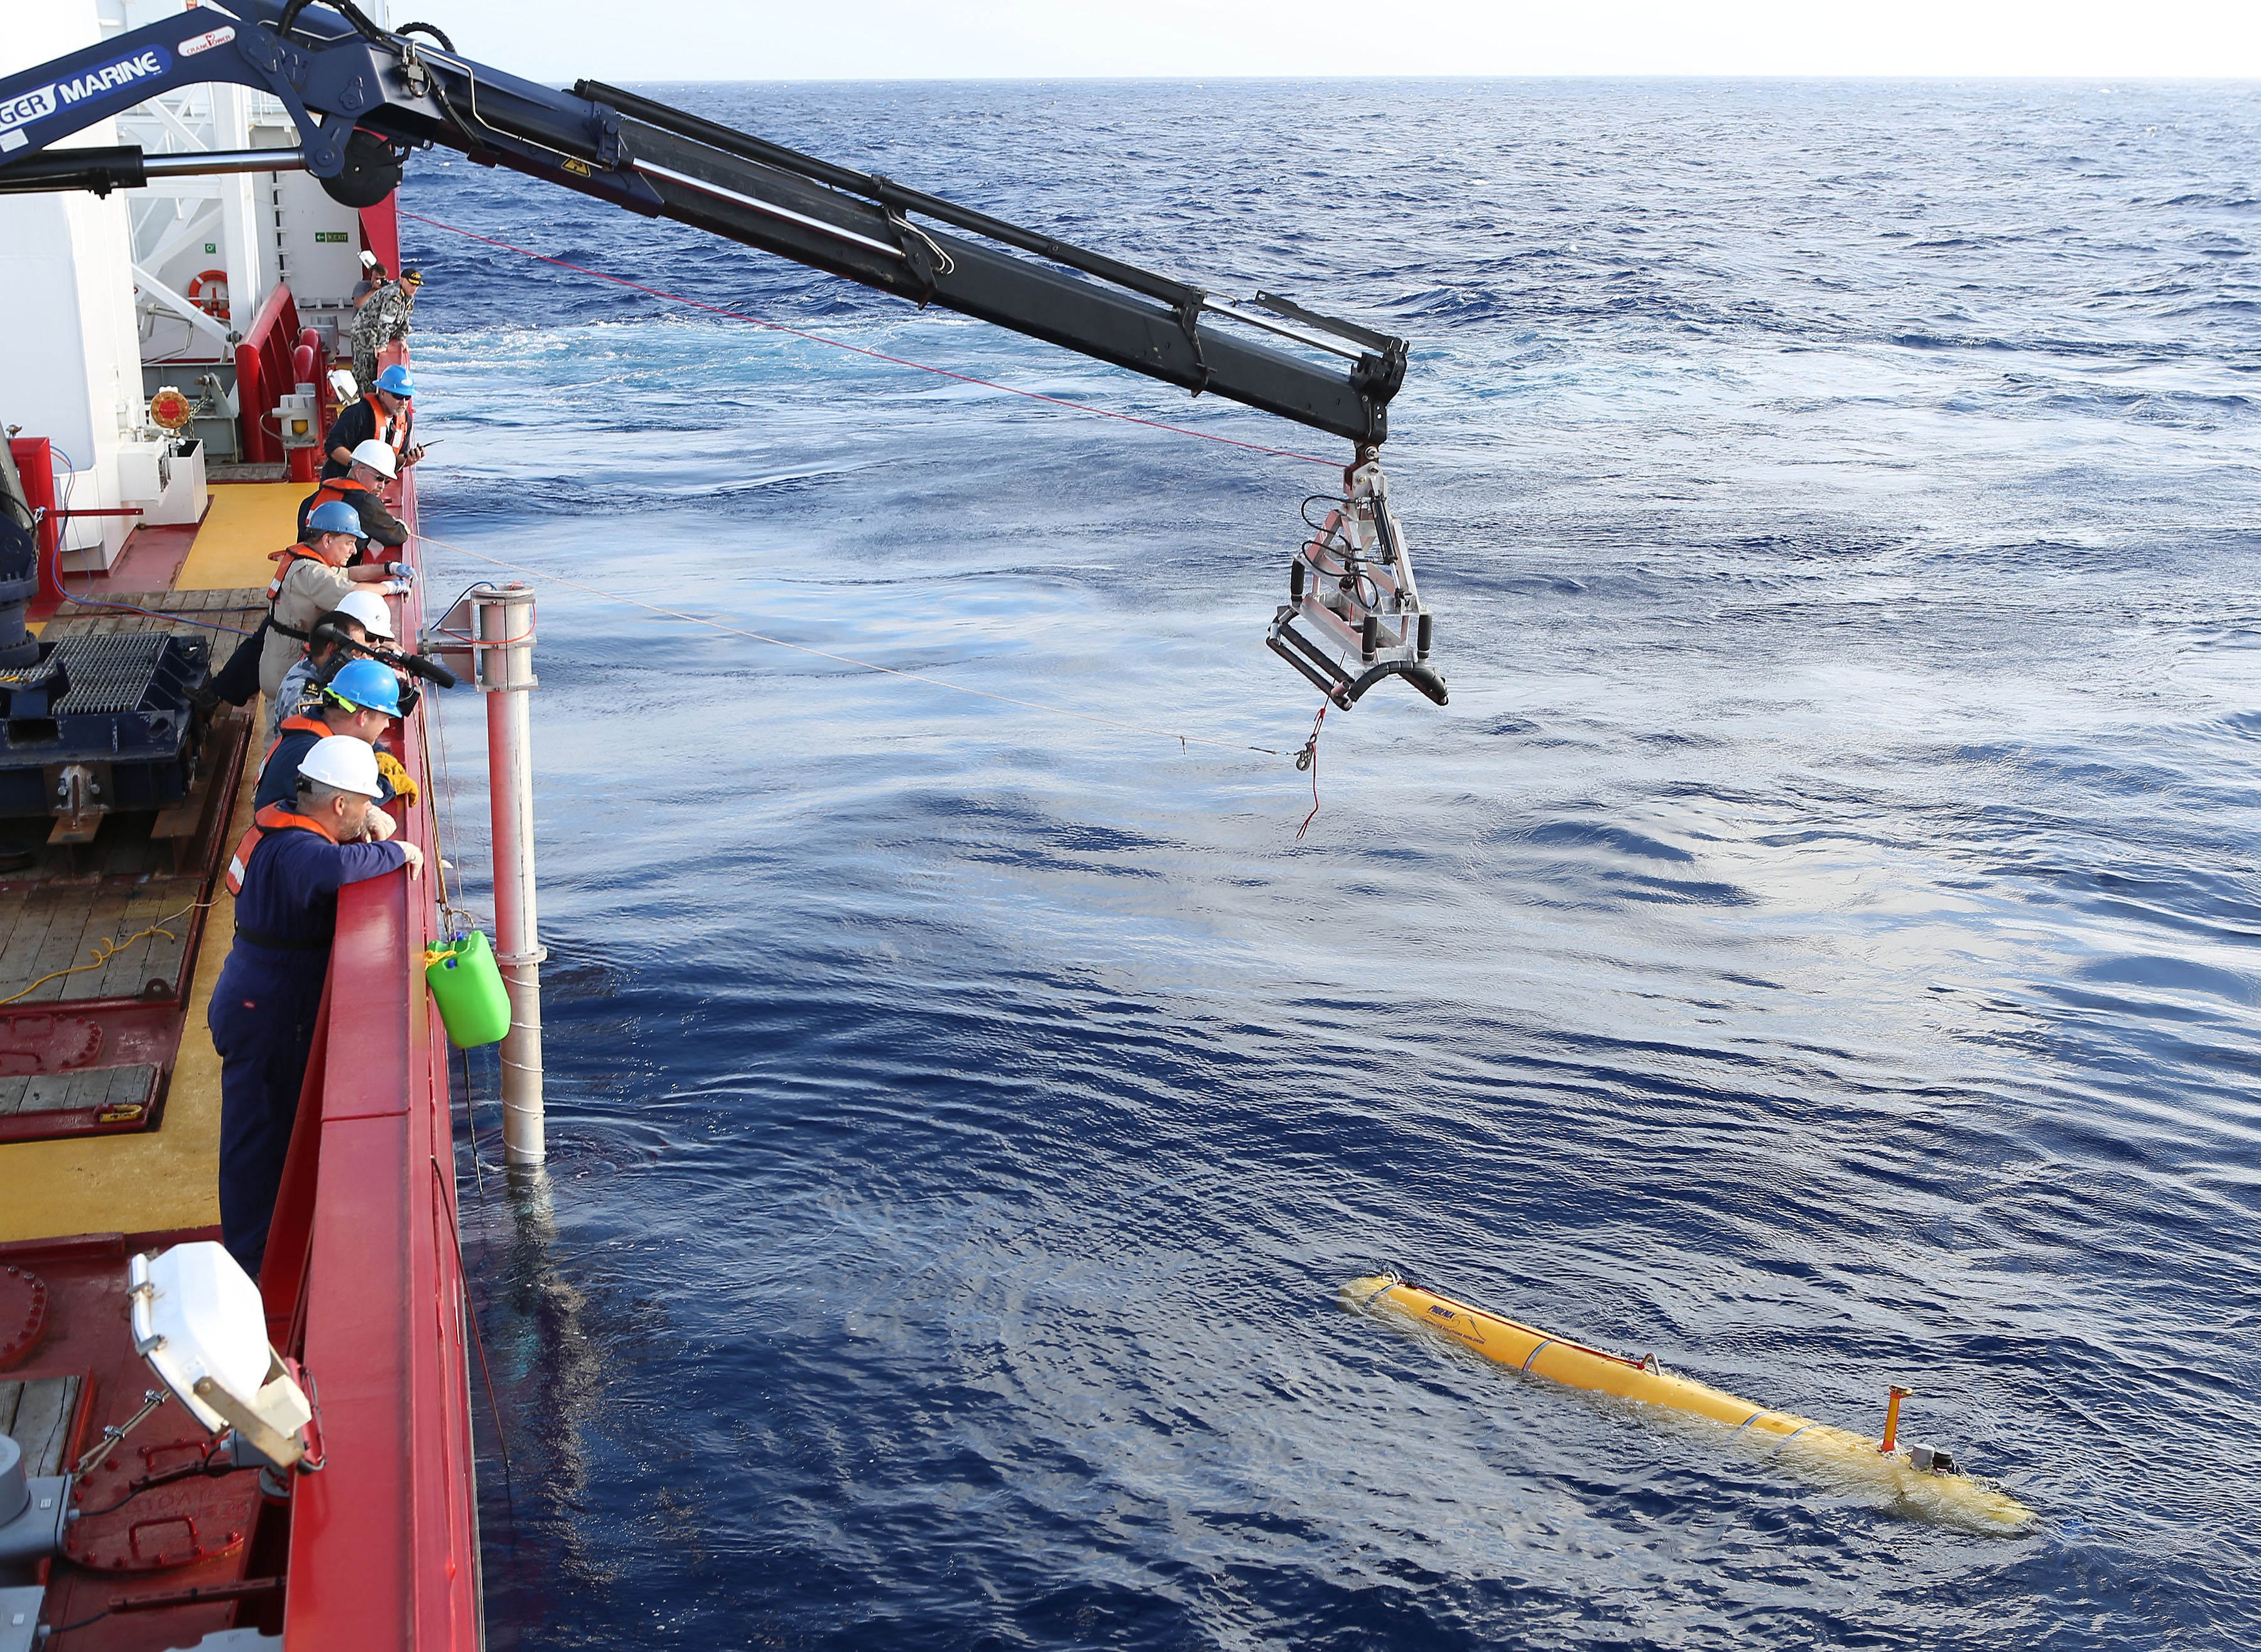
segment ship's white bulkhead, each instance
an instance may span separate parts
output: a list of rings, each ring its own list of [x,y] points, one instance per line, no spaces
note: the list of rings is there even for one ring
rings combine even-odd
[[[362,241],[356,213],[334,202],[302,171],[180,177],[102,198],[80,191],[0,198],[0,423],[54,442],[57,506],[69,511],[138,506],[142,516],[75,516],[67,522],[65,571],[108,568],[136,522],[196,521],[203,514],[205,466],[239,460],[234,348],[278,282],[288,282],[303,325],[313,327],[334,352],[344,342]],[[169,93],[62,140],[57,147],[137,144],[150,154],[294,147],[298,134],[278,99],[235,85],[197,85]],[[31,66],[178,11],[178,0],[0,0],[0,73]],[[175,440],[150,422],[147,399],[161,386],[177,387],[196,408],[195,420]]]

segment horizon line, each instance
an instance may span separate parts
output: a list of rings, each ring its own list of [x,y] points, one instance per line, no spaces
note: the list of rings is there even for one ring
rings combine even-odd
[[[1592,81],[1662,83],[1800,83],[1858,82],[1879,83],[1996,83],[2080,85],[2109,81],[2097,90],[2109,92],[2117,87],[2202,84],[2261,88],[2261,75],[1950,72],[1865,73],[1826,71],[1789,72],[1733,72],[1527,71],[1490,74],[1446,73],[1351,74],[1123,74],[851,75],[824,75],[739,76],[640,75],[622,80],[622,84],[958,84],[1146,83],[1159,84],[1357,83],[1388,83],[1408,82],[1495,83],[1540,81]]]

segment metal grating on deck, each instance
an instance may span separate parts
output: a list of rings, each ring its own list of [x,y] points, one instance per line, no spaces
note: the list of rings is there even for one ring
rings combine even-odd
[[[47,663],[61,662],[67,674],[68,691],[51,708],[55,716],[137,711],[146,707],[162,657],[171,639],[164,632],[64,637],[56,643]]]

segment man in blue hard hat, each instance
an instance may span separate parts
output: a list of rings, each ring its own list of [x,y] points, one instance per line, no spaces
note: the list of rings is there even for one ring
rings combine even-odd
[[[324,738],[342,736],[355,738],[373,748],[391,721],[401,715],[398,679],[391,667],[376,661],[364,659],[348,662],[313,696],[313,703],[284,717],[258,778],[254,808],[289,802],[294,793],[299,764],[307,751]],[[396,794],[380,764],[376,805],[370,811],[370,833],[380,838],[391,836],[394,823],[381,809]]]
[[[205,686],[212,700],[240,707],[262,692],[272,703],[290,667],[299,657],[313,621],[331,610],[352,590],[364,590],[385,596],[406,588],[415,576],[406,563],[350,566],[363,546],[358,514],[345,502],[333,499],[308,514],[305,539],[269,556],[280,564],[267,590],[268,615]]]
[[[236,896],[234,944],[213,988],[207,1021],[221,1065],[222,1110],[219,1164],[219,1196],[224,1245],[255,1278],[261,1268],[306,1070],[335,929],[338,889],[406,866],[414,877],[424,857],[413,844],[362,841],[380,783],[373,752],[359,739],[335,735],[315,742],[300,759],[291,801],[260,809],[226,868],[226,887]]]
[[[269,614],[258,669],[258,687],[272,700],[278,695],[284,677],[303,652],[315,622],[356,587],[371,589],[383,597],[407,589],[415,578],[410,564],[393,562],[348,566],[362,546],[360,516],[354,507],[341,500],[330,500],[308,514],[308,538],[274,555],[280,565],[268,589]]]
[[[380,441],[393,450],[401,467],[413,464],[422,457],[423,448],[413,444],[414,382],[408,369],[397,363],[384,369],[360,399],[343,410],[331,424],[326,462],[319,475],[324,481],[350,474],[355,449],[367,441]]]

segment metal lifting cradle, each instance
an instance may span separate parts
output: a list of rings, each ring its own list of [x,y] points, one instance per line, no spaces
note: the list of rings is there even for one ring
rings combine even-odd
[[[1446,684],[1428,663],[1432,619],[1420,600],[1410,549],[1389,503],[1387,484],[1377,457],[1368,457],[1346,472],[1345,495],[1297,552],[1289,570],[1289,602],[1278,609],[1267,643],[1342,708],[1350,708],[1368,689],[1392,675],[1401,676],[1439,706],[1447,702]],[[1309,631],[1358,657],[1355,674],[1308,635]]]
[[[874,176],[832,164],[602,83],[584,79],[566,93],[467,61],[429,24],[383,30],[348,0],[243,0],[225,9],[208,3],[0,81],[0,192],[139,187],[157,176],[304,168],[346,206],[371,207],[394,190],[411,147],[442,146],[651,217],[665,217],[916,302],[939,305],[1188,389],[1214,393],[1352,442],[1355,454],[1335,517],[1296,553],[1289,602],[1274,618],[1268,643],[1346,708],[1382,678],[1401,674],[1441,705],[1445,684],[1427,662],[1431,629],[1378,463],[1389,402],[1404,381],[1406,342],[1267,293],[1238,302]],[[154,156],[134,147],[48,149],[55,140],[166,91],[203,82],[235,82],[278,97],[298,128],[298,148]]]

